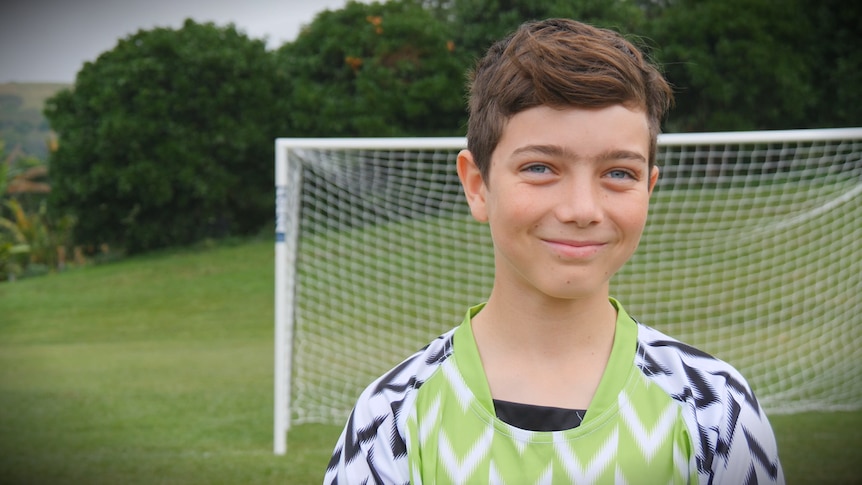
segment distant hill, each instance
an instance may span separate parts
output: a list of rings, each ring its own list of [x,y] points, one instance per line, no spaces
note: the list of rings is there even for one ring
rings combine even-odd
[[[61,90],[72,86],[68,84],[48,83],[1,83],[0,88],[0,137],[5,143],[5,153],[15,156],[22,154],[31,155],[43,160],[47,160],[48,150],[47,143],[51,136],[51,130],[48,122],[43,115],[43,111],[46,100]]]

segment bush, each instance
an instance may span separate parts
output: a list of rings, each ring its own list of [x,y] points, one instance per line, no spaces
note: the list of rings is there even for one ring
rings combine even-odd
[[[74,235],[78,244],[121,246],[131,253],[157,248],[190,243],[204,238],[253,233],[271,217],[274,196],[272,174],[274,138],[286,131],[275,109],[279,86],[271,53],[267,52],[263,41],[250,39],[231,26],[223,28],[187,20],[180,30],[159,28],[133,34],[80,70],[73,89],[63,91],[47,101],[46,114],[59,138],[59,147],[50,157],[53,191],[50,207],[70,211],[78,220]]]

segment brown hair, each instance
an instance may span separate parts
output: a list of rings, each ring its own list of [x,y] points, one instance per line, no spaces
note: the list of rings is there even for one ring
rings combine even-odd
[[[585,108],[601,108],[619,104],[644,110],[647,114],[651,139],[649,163],[651,168],[655,164],[656,144],[662,118],[673,102],[672,90],[662,75],[633,44],[614,31],[594,27],[569,19],[550,19],[542,21],[525,23],[515,32],[492,46],[471,73],[467,142],[483,178],[487,183],[491,156],[499,141],[506,123],[513,115],[530,108],[543,105],[556,108],[574,107]]]

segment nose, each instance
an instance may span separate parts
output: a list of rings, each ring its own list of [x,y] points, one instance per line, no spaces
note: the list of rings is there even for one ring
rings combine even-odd
[[[574,178],[567,183],[559,185],[560,192],[556,194],[557,200],[555,213],[558,220],[564,223],[573,223],[580,227],[585,227],[600,222],[602,217],[601,200],[602,195],[599,186],[588,179]]]

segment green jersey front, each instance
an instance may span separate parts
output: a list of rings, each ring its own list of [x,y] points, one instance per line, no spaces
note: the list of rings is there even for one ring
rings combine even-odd
[[[690,437],[677,402],[635,368],[631,360],[636,344],[636,325],[619,324],[608,366],[582,424],[574,429],[549,432],[526,431],[496,419],[493,402],[470,325],[467,319],[454,333],[454,352],[423,385],[407,418],[407,453],[412,483],[457,484],[474,483],[521,484],[623,483],[676,484],[688,483],[694,469]]]

